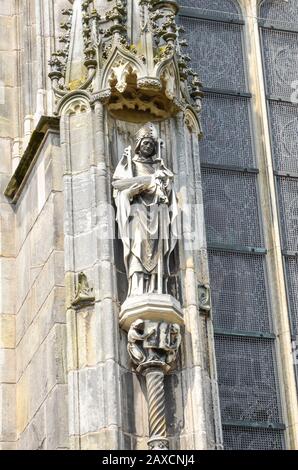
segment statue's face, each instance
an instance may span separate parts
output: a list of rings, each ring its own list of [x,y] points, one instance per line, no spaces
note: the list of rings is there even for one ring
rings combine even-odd
[[[153,139],[149,138],[144,138],[141,143],[140,146],[140,154],[148,158],[155,154],[155,143]]]

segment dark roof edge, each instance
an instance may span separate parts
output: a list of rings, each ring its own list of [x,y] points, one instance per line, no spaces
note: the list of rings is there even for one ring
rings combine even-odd
[[[48,131],[59,132],[59,123],[60,119],[58,117],[46,116],[41,116],[41,117],[35,129],[32,134],[26,149],[20,160],[19,164],[11,178],[4,192],[5,196],[13,203],[16,203],[20,195],[20,188],[29,176],[34,165],[35,158],[40,148],[44,138]]]

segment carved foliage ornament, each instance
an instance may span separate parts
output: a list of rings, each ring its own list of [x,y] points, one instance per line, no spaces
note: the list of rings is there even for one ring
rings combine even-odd
[[[175,19],[178,9],[176,0],[158,2],[151,0],[140,2],[141,33],[137,44],[130,43],[127,36],[127,6],[125,0],[111,0],[111,9],[102,16],[97,13],[93,1],[74,2],[75,11],[77,16],[78,8],[82,8],[82,29],[76,28],[76,22],[71,8],[63,11],[68,17],[68,21],[62,23],[61,28],[65,31],[59,40],[65,47],[54,53],[50,62],[51,70],[50,76],[55,94],[59,98],[75,89],[95,91],[96,94],[109,89],[111,94],[107,101],[111,106],[108,110],[120,119],[133,122],[145,122],[144,113],[149,113],[149,119],[160,120],[173,116],[183,108],[183,103],[195,104],[199,113],[202,95],[200,82],[197,76],[188,65],[190,58],[181,51],[187,45],[186,41],[180,38],[183,28],[177,25]],[[87,71],[87,76],[66,84],[70,46],[77,34],[82,34],[84,56],[82,60]],[[96,90],[92,90],[96,83],[100,87]],[[94,80],[97,73],[99,80]]]

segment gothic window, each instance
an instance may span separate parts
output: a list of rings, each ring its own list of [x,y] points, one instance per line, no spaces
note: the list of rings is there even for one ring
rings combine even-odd
[[[259,21],[265,79],[268,115],[271,134],[271,146],[280,223],[280,232],[284,262],[285,276],[287,284],[288,300],[293,341],[298,339],[298,300],[297,287],[298,265],[297,261],[298,247],[298,162],[297,158],[298,144],[298,134],[297,130],[298,118],[298,107],[294,90],[298,83],[298,25],[297,21],[298,13],[298,0],[290,0],[286,2],[279,0],[267,0],[262,2],[259,13]]]
[[[251,96],[246,71],[246,58],[243,41],[244,20],[234,0],[181,0],[180,22],[185,28],[193,67],[202,79],[205,95],[203,103],[202,120],[204,137],[200,144],[200,154],[211,285],[220,399],[225,449],[283,449],[283,429],[276,368],[275,345],[266,272],[266,250],[263,237],[258,189],[258,171],[253,140],[251,109]],[[279,139],[286,139],[286,131]]]

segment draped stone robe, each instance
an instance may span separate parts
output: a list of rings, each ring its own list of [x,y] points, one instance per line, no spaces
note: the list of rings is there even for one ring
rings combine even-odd
[[[176,195],[172,186],[173,173],[166,168],[162,159],[155,156],[148,158],[143,157],[139,154],[131,155],[131,148],[128,147],[117,167],[113,177],[114,195],[117,208],[117,220],[120,234],[124,248],[124,258],[127,275],[129,279],[136,273],[141,273],[147,280],[153,274],[157,274],[159,263],[162,263],[162,278],[169,276],[169,257],[174,248],[177,241],[177,216],[178,212]],[[131,199],[126,191],[133,185],[141,182],[144,177],[148,180],[158,170],[162,171],[166,177],[164,182],[154,179],[146,185],[146,189]]]

